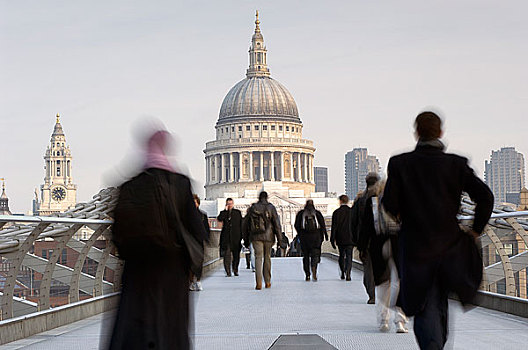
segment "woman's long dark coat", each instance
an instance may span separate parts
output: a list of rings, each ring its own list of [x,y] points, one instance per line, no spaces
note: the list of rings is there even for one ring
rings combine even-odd
[[[162,247],[149,246],[149,241],[145,242],[144,250],[136,256],[127,256],[122,277],[122,292],[109,349],[141,350],[146,349],[190,349],[189,332],[189,259],[179,234],[176,229],[177,225],[173,222],[170,226],[170,230],[174,232],[174,240],[182,247],[169,250]],[[190,234],[201,240],[205,238],[205,231],[199,213],[196,209],[191,191],[191,185],[189,179],[185,176],[158,169],[147,170],[155,176],[165,177],[169,176],[171,185],[176,195],[174,209],[178,210],[183,225]],[[121,245],[126,244],[126,236],[119,239]]]

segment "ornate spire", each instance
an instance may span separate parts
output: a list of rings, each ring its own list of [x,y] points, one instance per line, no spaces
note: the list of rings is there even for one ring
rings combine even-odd
[[[7,199],[7,195],[5,193],[5,178],[0,178],[0,179],[2,182],[2,193],[0,197],[0,198],[5,199]]]
[[[260,33],[260,29],[259,24],[260,24],[259,17],[259,13],[257,9],[256,11],[256,15],[255,26],[256,24],[255,32],[258,33],[256,32]]]
[[[54,130],[52,136],[52,140],[54,136],[64,136],[64,132],[62,128],[62,126],[60,122],[60,116],[57,112],[56,119],[56,123],[54,127]]]
[[[259,16],[258,9],[256,12],[255,29],[254,33],[252,37],[252,43],[249,50],[249,67],[247,70],[246,75],[248,78],[255,77],[269,77],[270,75],[269,70],[267,66],[267,52],[262,34],[261,35]]]

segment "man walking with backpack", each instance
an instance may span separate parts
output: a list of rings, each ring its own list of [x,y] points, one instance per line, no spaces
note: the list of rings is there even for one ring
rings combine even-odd
[[[350,226],[350,208],[348,205],[349,198],[345,195],[341,195],[339,198],[340,203],[340,207],[334,211],[332,217],[331,236],[330,240],[333,248],[336,249],[336,243],[339,250],[339,265],[341,272],[341,279],[349,281],[351,280],[352,257],[352,253],[355,242],[353,241],[352,232]]]
[[[244,242],[247,248],[252,243],[255,253],[255,266],[256,290],[262,289],[262,279],[264,279],[266,289],[271,287],[271,250],[276,241],[280,243],[282,238],[280,222],[276,209],[272,204],[268,202],[268,196],[267,192],[263,191],[259,195],[259,201],[255,203],[248,209],[243,228],[244,236]]]
[[[225,210],[221,211],[217,218],[218,221],[223,223],[220,238],[220,254],[224,259],[224,266],[227,277],[231,277],[231,266],[235,277],[239,275],[238,270],[240,258],[240,253],[242,246],[241,242],[242,238],[242,215],[240,210],[234,208],[234,202],[232,198],[227,198]]]
[[[310,281],[310,271],[314,282],[317,281],[317,267],[320,261],[321,253],[321,246],[323,238],[328,241],[328,236],[325,225],[324,219],[320,211],[316,210],[312,199],[307,201],[304,209],[298,212],[294,226],[300,238],[302,251],[303,251],[303,267],[306,277],[306,281]]]

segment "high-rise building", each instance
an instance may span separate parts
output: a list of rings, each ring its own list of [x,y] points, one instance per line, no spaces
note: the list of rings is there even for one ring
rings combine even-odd
[[[329,168],[325,167],[316,166],[315,168],[314,166],[315,186],[315,191],[318,192],[324,192],[326,195],[328,192],[328,169]]]
[[[491,189],[495,197],[495,202],[506,202],[508,199],[519,198],[521,189],[524,187],[525,172],[524,163],[524,158],[522,154],[516,151],[514,147],[504,147],[499,150],[491,152],[490,160],[485,162],[485,182]]]
[[[65,135],[60,120],[59,114],[57,114],[56,121],[52,135],[44,157],[45,163],[45,173],[44,184],[40,185],[41,193],[41,199],[37,206],[38,210],[36,214],[41,215],[49,215],[59,212],[63,212],[75,206],[76,202],[76,192],[77,186],[73,183],[72,170],[72,157],[70,149],[66,142]]]
[[[365,177],[370,172],[380,173],[380,167],[379,160],[374,156],[368,154],[367,148],[354,148],[353,150],[346,153],[345,158],[345,193],[350,199],[354,199],[358,192],[362,191],[366,188]]]

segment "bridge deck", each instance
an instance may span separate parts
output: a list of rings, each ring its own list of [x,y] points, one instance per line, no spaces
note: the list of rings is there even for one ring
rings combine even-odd
[[[241,261],[240,277],[225,278],[221,268],[203,281],[204,291],[192,294],[195,307],[195,318],[194,343],[196,349],[268,349],[281,334],[317,334],[337,349],[417,349],[411,323],[409,334],[380,333],[377,329],[375,306],[366,304],[367,297],[361,282],[361,272],[354,270],[352,282],[339,281],[337,262],[323,258],[320,268],[319,282],[305,282],[300,259],[296,258],[272,259],[273,270],[272,289],[254,290],[254,275],[244,268],[245,263]],[[476,308],[464,314],[456,303],[452,303],[450,309],[450,337],[448,348],[463,349],[525,349],[528,343],[528,319],[480,308]],[[101,333],[108,334],[110,329],[104,321],[110,314],[104,314],[0,347],[2,349],[98,349]]]

